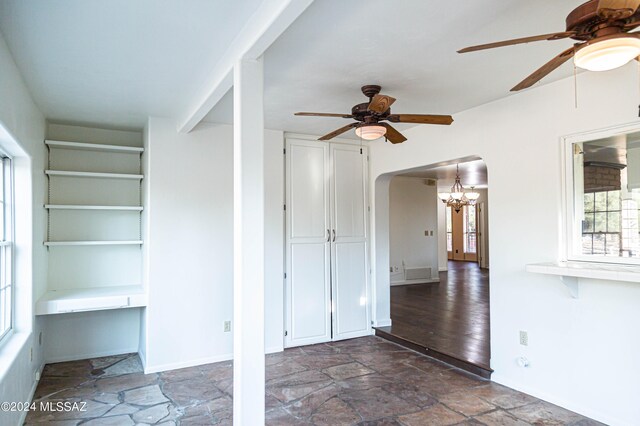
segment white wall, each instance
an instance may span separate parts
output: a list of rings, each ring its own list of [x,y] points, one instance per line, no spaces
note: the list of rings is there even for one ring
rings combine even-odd
[[[0,401],[28,401],[35,387],[34,373],[42,364],[42,349],[38,344],[37,337],[41,329],[41,323],[33,318],[33,303],[43,292],[46,279],[46,251],[43,245],[46,224],[43,207],[45,188],[44,168],[46,163],[44,143],[45,121],[24,83],[2,36],[0,35],[0,129],[0,144],[14,156],[16,191],[16,285],[15,334],[0,346]],[[22,413],[1,411],[0,424],[11,425],[20,423]],[[33,359],[29,354],[33,348]]]
[[[640,341],[634,338],[640,325],[640,284],[593,280],[581,280],[580,299],[572,299],[565,288],[556,277],[526,273],[524,267],[529,263],[560,259],[561,187],[561,151],[559,138],[564,135],[638,121],[637,64],[633,63],[621,69],[606,73],[581,73],[578,78],[580,94],[578,110],[573,105],[573,80],[566,79],[517,94],[455,115],[455,122],[451,127],[418,126],[406,132],[408,141],[400,145],[392,145],[377,141],[371,144],[371,181],[386,173],[479,154],[487,164],[491,194],[489,199],[492,366],[495,380],[610,424],[619,425],[639,424],[640,410],[637,398],[640,393],[640,366],[637,361]],[[375,199],[374,252],[376,284],[376,321],[388,321],[388,284],[378,271],[389,267],[384,263],[388,225],[384,216],[384,203]],[[518,330],[529,332],[529,347],[519,346]],[[528,369],[519,367],[514,360],[524,354],[532,362]],[[505,96],[509,86],[505,81]]]
[[[390,266],[394,268],[391,278],[391,282],[404,281],[403,261],[407,267],[430,267],[432,270],[431,279],[438,279],[438,242],[437,209],[439,201],[437,197],[437,189],[435,185],[431,186],[425,185],[425,179],[397,176],[391,180],[389,191],[389,224]],[[425,231],[431,231],[433,235],[425,236]]]
[[[148,257],[145,271],[149,294],[149,302],[143,322],[146,329],[145,370],[150,372],[229,359],[232,355],[232,333],[223,332],[224,321],[233,319],[233,127],[228,125],[202,124],[189,134],[177,133],[175,121],[159,118],[150,118],[147,127],[146,189],[147,205],[145,220]],[[283,261],[283,153],[283,132],[265,131],[265,164],[266,254],[265,300],[266,346],[268,350],[282,350],[283,338]]]

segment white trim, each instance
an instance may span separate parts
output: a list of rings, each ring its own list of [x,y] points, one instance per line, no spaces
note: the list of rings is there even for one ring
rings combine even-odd
[[[389,317],[389,319],[378,320],[373,322],[373,327],[391,327],[392,325],[392,321]]]
[[[355,145],[360,146],[361,144],[360,140],[358,139],[338,138],[334,138],[329,141],[321,141],[317,139],[323,135],[316,135],[293,133],[289,132],[285,132],[284,135],[285,139],[299,139],[303,140],[316,142],[320,144],[324,144],[335,143],[340,144]],[[367,141],[362,140],[362,147],[369,147]]]
[[[392,281],[390,282],[390,286],[396,286],[413,285],[420,284],[437,283],[441,282],[439,278],[435,278],[433,279],[424,279],[410,280],[396,281]]]
[[[45,365],[44,363],[38,367],[34,373],[33,382],[32,386],[29,393],[28,400],[30,402],[32,402],[40,380],[35,379],[36,375],[41,378]],[[21,413],[20,419],[18,425],[22,425],[26,422],[26,418],[29,412],[30,411],[26,410]]]
[[[632,424],[624,422],[620,419],[614,418],[596,409],[592,406],[584,406],[581,404],[576,404],[561,398],[554,397],[553,395],[530,386],[523,386],[518,382],[502,376],[493,372],[491,379],[492,381],[520,392],[525,393],[534,397],[561,407],[606,424],[625,426],[632,426]]]
[[[218,355],[214,356],[195,359],[187,361],[176,362],[164,364],[157,365],[145,366],[144,373],[148,374],[167,371],[196,366],[209,364],[219,362],[228,361],[233,359],[233,353],[228,353],[226,354]]]
[[[562,261],[575,261],[593,263],[605,263],[615,265],[640,265],[640,259],[607,256],[585,255],[579,254],[580,240],[577,235],[581,233],[578,223],[575,219],[575,202],[573,160],[574,162],[573,145],[577,143],[623,135],[640,131],[640,124],[636,122],[606,128],[573,134],[561,137],[561,172],[563,177],[561,192],[561,207],[563,216],[561,234],[561,244]]]
[[[63,362],[83,360],[94,358],[96,358],[128,354],[134,353],[138,353],[138,347],[132,347],[130,348],[124,348],[102,351],[69,355],[56,357],[49,357],[45,358],[44,364],[56,363]]]

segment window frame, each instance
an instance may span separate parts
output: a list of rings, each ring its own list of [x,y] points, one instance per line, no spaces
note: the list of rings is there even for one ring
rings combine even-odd
[[[478,242],[477,233],[477,209],[475,204],[471,205],[467,205],[463,206],[463,254],[477,255],[478,253],[477,246]],[[474,231],[470,232],[469,229],[469,218],[472,216],[468,213],[472,207],[473,209],[474,224],[475,226]],[[468,247],[470,246],[469,241],[469,237],[470,233],[474,235],[475,245],[475,251],[467,251]]]
[[[2,225],[4,228],[4,240],[1,241],[0,257],[6,256],[4,264],[7,265],[8,273],[4,270],[0,270],[0,288],[7,287],[10,291],[8,327],[4,331],[0,329],[0,344],[5,342],[13,333],[15,326],[15,223],[14,198],[15,194],[13,164],[13,159],[0,149],[0,162],[2,162],[3,184],[0,190],[4,192],[3,197],[4,219]],[[6,285],[4,281],[9,281]]]
[[[627,257],[602,256],[591,254],[582,254],[582,222],[575,219],[584,215],[584,200],[578,203],[575,187],[576,182],[574,172],[576,166],[575,155],[575,144],[601,139],[640,132],[640,124],[633,123],[609,127],[602,129],[574,134],[561,137],[562,169],[562,205],[563,225],[561,231],[563,247],[562,252],[562,261],[575,261],[589,263],[601,263],[621,265],[631,265],[636,266],[640,265],[640,258],[636,259]],[[584,196],[584,191],[580,195]]]

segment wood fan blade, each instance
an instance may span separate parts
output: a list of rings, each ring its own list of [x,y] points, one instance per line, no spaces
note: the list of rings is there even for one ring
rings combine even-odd
[[[318,139],[324,141],[329,140],[353,128],[357,127],[359,123],[352,123],[350,124],[345,126],[334,131],[323,136]]]
[[[384,95],[376,94],[373,98],[368,107],[368,110],[374,112],[381,114],[385,113],[396,100],[395,98],[388,96]]]
[[[575,55],[575,47],[572,47],[564,51],[530,75],[512,89],[510,91],[518,91],[530,87],[549,74]]]
[[[387,128],[386,135],[385,133],[385,138],[391,142],[391,143],[396,144],[401,143],[407,140],[403,135],[390,125],[387,123],[378,123],[381,125]]]
[[[396,123],[400,122],[403,123],[428,124],[445,125],[449,125],[455,120],[449,115],[437,115],[415,114],[392,114],[387,117],[386,120]]]
[[[464,53],[488,49],[489,49],[532,42],[547,40],[557,40],[567,38],[577,34],[575,31],[570,31],[566,32],[562,32],[533,36],[514,39],[491,43],[473,46],[459,50],[458,53]]]
[[[350,114],[327,113],[303,112],[298,112],[293,115],[300,116],[311,116],[328,117],[349,118],[354,117]]]
[[[600,16],[606,19],[624,19],[634,15],[640,6],[640,0],[600,0],[598,4],[597,13]]]

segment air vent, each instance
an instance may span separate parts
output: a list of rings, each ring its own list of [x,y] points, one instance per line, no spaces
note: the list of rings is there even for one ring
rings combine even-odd
[[[412,268],[405,268],[404,275],[405,280],[431,279],[431,267],[414,267]]]

